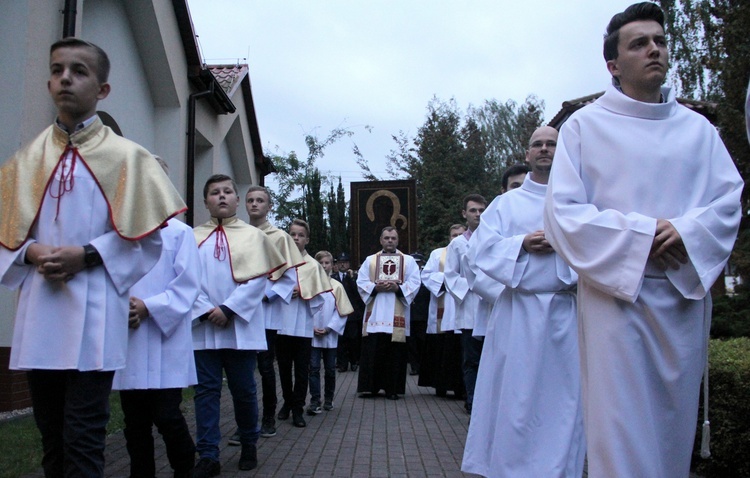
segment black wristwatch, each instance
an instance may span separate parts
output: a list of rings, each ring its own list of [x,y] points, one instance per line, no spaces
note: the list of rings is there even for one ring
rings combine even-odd
[[[101,256],[94,246],[90,244],[83,245],[84,251],[84,263],[86,268],[90,268],[104,264]]]

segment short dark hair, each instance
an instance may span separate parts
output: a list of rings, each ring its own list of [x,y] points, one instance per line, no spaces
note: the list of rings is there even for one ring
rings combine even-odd
[[[463,198],[462,209],[462,210],[466,210],[467,206],[470,201],[482,204],[485,206],[487,205],[487,202],[485,198],[479,194],[469,194]]]
[[[306,236],[309,240],[310,236],[310,229],[309,224],[305,221],[301,219],[297,218],[296,218],[291,221],[289,228],[290,227],[295,225],[304,228],[306,232]]]
[[[273,206],[273,200],[269,191],[266,187],[257,185],[253,185],[255,186],[250,186],[250,187],[246,193],[246,198],[249,193],[259,191],[263,192],[267,196],[267,200],[269,204],[269,205]]]
[[[606,33],[604,37],[603,53],[605,61],[617,59],[618,55],[619,32],[620,28],[629,23],[641,20],[651,20],[656,21],[663,29],[665,19],[663,10],[657,4],[650,2],[642,2],[627,7],[624,11],[617,14],[612,17],[607,27]]]
[[[221,182],[227,181],[231,181],[231,182],[236,194],[237,194],[238,189],[236,184],[232,177],[222,174],[215,174],[208,178],[204,186],[203,190],[203,194],[204,200],[207,199],[208,190],[210,185]]]
[[[74,37],[67,37],[52,44],[50,48],[50,57],[54,51],[60,48],[87,48],[92,50],[95,54],[97,59],[96,72],[97,80],[102,84],[107,82],[110,70],[110,61],[105,51],[98,46],[90,42]]]
[[[380,237],[382,237],[383,233],[387,231],[397,231],[397,229],[393,226],[385,226],[381,231]]]
[[[521,174],[527,174],[530,170],[529,165],[525,164],[518,163],[510,166],[506,169],[502,176],[502,189],[507,191],[509,177]]]

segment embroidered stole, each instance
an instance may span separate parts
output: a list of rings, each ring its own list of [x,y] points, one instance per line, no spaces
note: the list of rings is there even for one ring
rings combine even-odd
[[[392,337],[392,342],[398,342],[402,343],[406,342],[405,307],[402,301],[396,296],[393,314]],[[378,259],[382,252],[375,254],[369,265],[369,273],[370,279],[374,284],[377,279],[377,267]],[[373,299],[367,304],[363,330],[363,336],[367,336],[367,324],[372,314],[375,300]]]

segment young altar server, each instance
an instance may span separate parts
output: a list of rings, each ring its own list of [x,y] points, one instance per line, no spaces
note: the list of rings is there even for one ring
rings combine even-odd
[[[263,299],[268,275],[285,265],[285,260],[272,245],[265,234],[236,217],[239,200],[236,184],[229,176],[218,174],[208,178],[203,191],[205,204],[211,215],[210,221],[194,229],[195,238],[198,245],[202,272],[201,292],[193,308],[193,343],[198,379],[195,389],[195,407],[197,435],[196,448],[200,458],[195,469],[195,478],[216,476],[220,473],[219,444],[221,437],[219,422],[222,382],[224,373],[233,399],[235,419],[242,449],[238,465],[240,470],[251,470],[257,466],[258,406],[256,391],[255,372],[257,351],[266,349],[264,316],[261,304]]]
[[[323,305],[323,293],[332,290],[329,277],[317,261],[310,257],[306,250],[310,235],[309,225],[303,219],[293,219],[289,232],[305,262],[297,268],[298,284],[294,291],[290,304],[281,306],[282,322],[277,338],[277,358],[279,369],[279,374],[284,402],[277,416],[279,420],[287,420],[291,412],[293,425],[300,428],[306,426],[303,414],[307,396],[312,339],[314,334],[313,327],[313,317]]]
[[[155,476],[154,441],[151,427],[155,424],[165,443],[169,462],[176,478],[191,477],[195,461],[195,445],[180,407],[182,400],[182,389],[197,382],[191,335],[191,310],[200,290],[200,263],[192,229],[173,217],[161,231],[163,245],[160,260],[130,291],[130,327],[128,341],[127,366],[115,372],[113,389],[119,390],[125,425],[124,434],[130,459],[130,476]],[[155,157],[166,173],[167,165],[161,158]]]
[[[53,44],[50,49],[48,90],[57,110],[57,120],[0,168],[0,284],[19,291],[9,366],[11,370],[26,370],[37,427],[41,431],[43,452],[42,464],[46,476],[103,476],[106,427],[109,417],[109,397],[115,370],[125,367],[127,351],[129,289],[157,263],[161,252],[160,228],[167,220],[185,210],[183,201],[150,153],[138,145],[116,135],[96,114],[97,104],[110,94],[108,57],[102,49],[86,41],[70,37]]]
[[[310,365],[309,385],[311,400],[307,411],[308,415],[321,414],[322,410],[330,411],[335,407],[333,401],[336,385],[336,357],[339,336],[343,333],[347,323],[348,315],[354,311],[343,286],[339,281],[331,280],[332,290],[322,296],[324,301],[323,305],[313,318],[313,335]],[[333,269],[333,255],[327,251],[319,251],[315,256],[315,260],[319,262],[324,271],[330,275]],[[324,364],[324,401],[321,409],[320,369],[321,359]]]

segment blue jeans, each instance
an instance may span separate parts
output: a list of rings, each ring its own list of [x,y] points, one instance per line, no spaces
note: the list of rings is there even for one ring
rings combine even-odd
[[[311,397],[310,405],[320,405],[321,401],[320,376],[320,369],[321,359],[323,360],[325,372],[325,402],[332,402],[335,391],[336,369],[335,371],[337,351],[335,348],[323,348],[313,347],[311,353],[311,358],[309,380],[309,386]]]
[[[473,404],[473,399],[479,364],[484,342],[472,336],[473,329],[462,329],[463,368],[464,380],[466,391],[466,404],[470,406]]]
[[[195,391],[196,439],[197,437],[196,450],[200,457],[219,461],[219,443],[221,438],[220,425],[220,402],[222,387],[222,369],[226,374],[228,384],[233,400],[235,417],[241,445],[256,444],[259,436],[258,419],[258,407],[255,374],[257,351],[226,349],[198,350],[194,352],[198,380],[198,384],[194,386]]]

